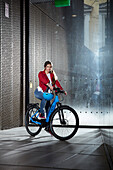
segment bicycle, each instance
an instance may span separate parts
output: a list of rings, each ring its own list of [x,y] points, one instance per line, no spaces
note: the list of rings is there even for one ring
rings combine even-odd
[[[69,106],[67,105],[62,105],[60,101],[59,100],[58,94],[60,93],[64,93],[64,91],[63,91],[58,88],[54,88],[55,92],[55,96],[56,95],[52,104],[51,105],[47,116],[46,119],[39,119],[39,112],[40,110],[39,103],[33,104],[29,104],[26,114],[25,121],[25,126],[27,131],[31,136],[35,136],[39,134],[42,128],[49,128],[52,135],[56,138],[60,140],[67,140],[73,137],[76,133],[78,129],[79,125],[79,118],[75,110]],[[49,94],[45,92],[45,96]]]

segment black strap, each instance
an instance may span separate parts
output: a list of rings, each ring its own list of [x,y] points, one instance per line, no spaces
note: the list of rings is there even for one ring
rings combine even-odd
[[[51,88],[47,87],[45,91],[45,92],[49,92],[47,91]]]

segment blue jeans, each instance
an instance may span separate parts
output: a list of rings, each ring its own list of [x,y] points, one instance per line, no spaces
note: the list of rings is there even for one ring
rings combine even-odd
[[[43,117],[44,115],[44,107],[46,110],[46,114],[48,112],[50,105],[50,101],[46,101],[43,97],[43,92],[39,91],[38,91],[37,87],[34,93],[35,97],[41,100],[40,109],[40,114],[41,112]]]

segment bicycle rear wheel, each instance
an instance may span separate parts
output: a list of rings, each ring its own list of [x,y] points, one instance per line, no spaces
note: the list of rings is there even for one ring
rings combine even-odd
[[[79,119],[77,114],[75,110],[72,108],[68,106],[64,105],[65,106],[61,106],[61,107],[56,109],[52,114],[50,118],[50,128],[53,135],[55,137],[58,139],[63,140],[67,140],[73,137],[76,133],[78,129],[79,125]]]
[[[42,128],[40,125],[33,122],[32,123],[31,117],[33,116],[33,118],[32,119],[35,120],[38,113],[39,107],[37,105],[33,105],[29,107],[26,113],[25,120],[25,126],[27,131],[31,136],[35,136],[40,133],[40,132]],[[34,113],[38,112],[37,113],[37,114]]]

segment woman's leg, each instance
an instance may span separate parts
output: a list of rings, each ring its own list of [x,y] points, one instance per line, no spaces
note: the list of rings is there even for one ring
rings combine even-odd
[[[46,102],[46,101],[43,97],[43,92],[39,91],[38,90],[37,88],[34,93],[35,97],[41,100],[40,109],[40,114],[41,112],[43,117],[44,115],[44,110]]]
[[[48,114],[48,112],[50,108],[50,101],[47,101],[46,106],[45,104],[46,113],[46,117]]]

